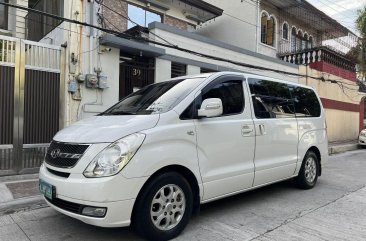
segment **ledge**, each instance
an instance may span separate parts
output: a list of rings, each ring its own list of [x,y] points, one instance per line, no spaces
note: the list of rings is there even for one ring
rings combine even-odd
[[[163,55],[165,55],[165,49],[160,48],[146,44],[135,41],[129,40],[112,35],[105,35],[100,38],[100,44],[121,49],[125,52],[132,54],[140,55],[141,52],[143,56],[152,57],[157,57]]]

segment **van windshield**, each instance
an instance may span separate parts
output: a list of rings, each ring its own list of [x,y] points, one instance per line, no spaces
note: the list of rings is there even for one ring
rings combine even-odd
[[[145,87],[138,91],[131,94],[104,112],[99,115],[145,115],[158,114],[166,112],[172,109],[179,103],[191,92],[202,83],[207,78],[198,78],[182,79],[174,80],[153,84]]]

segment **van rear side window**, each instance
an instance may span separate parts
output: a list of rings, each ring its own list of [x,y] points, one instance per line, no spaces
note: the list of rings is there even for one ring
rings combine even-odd
[[[321,107],[318,99],[316,95],[313,90],[301,87],[295,86],[290,86],[290,91],[293,97],[295,105],[296,113],[296,117],[298,118],[311,117],[320,117],[321,113]]]
[[[256,118],[260,119],[281,118],[292,118],[319,117],[321,113],[321,108],[317,97],[313,90],[301,87],[273,81],[254,79],[249,79],[248,81],[250,88]]]
[[[264,80],[253,79],[249,79],[249,84],[252,95],[252,99],[254,107],[255,114],[258,119],[283,118],[295,118],[295,111],[294,104],[289,88],[287,84]]]

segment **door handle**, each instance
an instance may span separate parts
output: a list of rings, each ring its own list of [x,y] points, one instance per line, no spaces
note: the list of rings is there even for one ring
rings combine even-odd
[[[244,125],[243,127],[242,125],[242,129],[241,131],[243,136],[247,136],[254,131],[253,127],[252,127],[248,125]]]
[[[266,134],[265,125],[264,124],[260,124],[259,126],[259,130],[261,135],[265,135]]]

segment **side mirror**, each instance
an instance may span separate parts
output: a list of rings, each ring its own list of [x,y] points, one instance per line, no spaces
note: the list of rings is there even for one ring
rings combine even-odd
[[[217,98],[209,98],[202,101],[201,107],[198,111],[198,117],[217,117],[222,115],[223,111],[223,107],[221,99]]]

